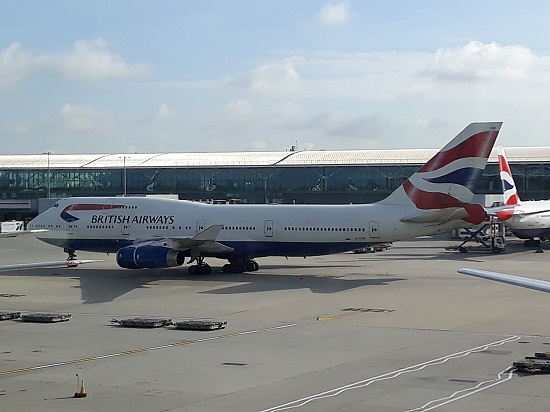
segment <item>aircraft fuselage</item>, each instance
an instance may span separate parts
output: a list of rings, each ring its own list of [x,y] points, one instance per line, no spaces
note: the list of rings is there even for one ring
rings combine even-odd
[[[191,237],[213,225],[223,225],[223,229],[215,240],[233,249],[232,255],[214,253],[210,255],[215,257],[308,256],[328,254],[352,250],[370,244],[382,243],[450,230],[451,226],[447,224],[422,224],[401,222],[398,217],[404,213],[403,205],[372,204],[368,205],[255,205],[207,204],[173,199],[133,197],[64,199],[29,223],[30,228],[48,230],[37,234],[38,238],[50,244],[69,249],[112,253],[141,239]]]

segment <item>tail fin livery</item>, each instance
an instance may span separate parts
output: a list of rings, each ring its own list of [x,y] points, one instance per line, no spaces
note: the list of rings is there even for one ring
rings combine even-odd
[[[504,200],[504,205],[510,206],[519,204],[520,200],[514,180],[508,163],[506,157],[503,147],[499,146],[498,149],[498,155],[500,174],[502,185]]]
[[[492,149],[503,122],[484,122],[482,123],[472,123],[464,129],[432,158],[388,197],[380,202],[384,204],[412,204],[417,208],[423,210],[441,209],[457,207],[462,207],[472,201],[474,195],[473,190],[486,165],[488,157]]]

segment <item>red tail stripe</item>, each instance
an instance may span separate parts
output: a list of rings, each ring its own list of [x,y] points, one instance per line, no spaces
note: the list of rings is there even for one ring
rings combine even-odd
[[[471,136],[461,143],[454,147],[446,151],[442,151],[437,154],[418,170],[418,172],[424,172],[437,170],[442,167],[458,159],[472,157],[477,157],[488,158],[498,134],[498,131],[484,131]]]
[[[509,165],[504,157],[504,156],[499,155],[498,157],[499,161],[499,166],[501,171],[504,171],[511,175],[511,170],[509,166]]]
[[[418,208],[423,210],[430,209],[435,209],[462,206],[462,202],[455,198],[447,194],[438,192],[427,192],[420,189],[415,186],[408,180],[402,186],[409,197]]]

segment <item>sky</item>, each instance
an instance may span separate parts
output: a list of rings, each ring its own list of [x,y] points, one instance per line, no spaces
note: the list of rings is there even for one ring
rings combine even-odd
[[[504,121],[497,144],[505,146],[549,146],[550,114],[550,2],[543,0],[510,1],[432,0],[320,0],[176,0],[150,1],[136,0],[54,1],[4,0],[0,20],[0,154],[141,153],[250,151],[284,151],[297,144],[299,150],[441,148],[471,121]]]

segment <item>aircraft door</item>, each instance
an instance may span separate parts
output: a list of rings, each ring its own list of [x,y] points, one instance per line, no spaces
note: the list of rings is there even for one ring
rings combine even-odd
[[[379,228],[379,222],[377,221],[370,221],[369,224],[369,234],[370,238],[378,238],[380,237]]]
[[[273,241],[273,220],[266,220],[264,226],[264,232],[265,240]]]
[[[197,222],[196,232],[197,234],[201,232],[205,229],[205,220],[203,219],[199,219]]]

